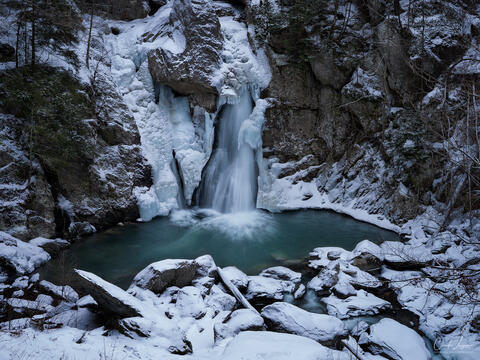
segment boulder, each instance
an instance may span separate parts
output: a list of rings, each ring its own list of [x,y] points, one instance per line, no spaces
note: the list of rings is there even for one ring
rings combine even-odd
[[[210,293],[206,296],[204,300],[207,307],[214,309],[215,312],[228,311],[232,311],[235,307],[237,302],[234,297],[221,290],[218,285],[213,285],[211,289],[210,288]]]
[[[47,239],[42,237],[38,237],[29,241],[29,243],[40,247],[47,252],[52,256],[57,255],[61,250],[65,249],[70,246],[70,243],[66,240],[58,238],[56,239]]]
[[[211,112],[215,111],[217,90],[213,83],[213,79],[220,66],[223,40],[220,30],[220,23],[213,9],[210,1],[204,0],[174,0],[171,4],[171,9],[169,21],[173,25],[172,34],[161,33],[164,29],[160,29],[158,33],[147,33],[143,35],[145,40],[155,39],[160,36],[168,36],[179,40],[178,46],[183,48],[176,48],[171,51],[160,48],[150,51],[148,55],[148,63],[151,74],[155,82],[165,84],[181,94],[186,95],[192,95],[192,103],[200,105]]]
[[[172,312],[176,315],[182,317],[192,317],[198,319],[204,316],[207,310],[202,297],[199,289],[195,287],[191,286],[186,286],[178,290],[176,294],[174,308]]]
[[[98,305],[104,312],[121,318],[142,316],[143,310],[140,301],[120,288],[110,283],[91,273],[84,271],[75,269],[75,272],[78,276],[78,287],[83,291],[91,295]]]
[[[49,260],[50,260],[50,255],[40,247],[20,240],[4,232],[0,231],[0,265],[21,275],[33,272],[38,267]]]
[[[430,360],[431,356],[421,336],[413,330],[405,326],[390,318],[385,318],[370,327],[370,334],[365,333],[359,338],[359,343],[366,346],[373,354],[386,355],[389,359],[400,360],[414,359],[417,360]]]
[[[39,289],[43,292],[54,297],[55,298],[64,300],[68,302],[75,303],[79,298],[77,292],[68,285],[63,286],[59,286],[45,280],[42,280],[38,285]]]
[[[246,289],[248,285],[249,279],[247,275],[237,268],[233,266],[230,266],[222,268],[222,272],[225,277],[234,285],[240,290],[242,291]]]
[[[384,263],[391,268],[400,270],[413,269],[419,269],[431,263],[433,258],[431,251],[422,244],[415,245],[407,243],[406,244],[394,241],[384,241],[381,245],[384,255]]]
[[[333,344],[335,339],[340,336],[344,336],[347,332],[342,321],[332,316],[321,314],[311,313],[291,304],[283,302],[277,302],[263,308],[261,314],[264,318],[267,325],[270,330],[290,333],[310,338],[323,344]]]
[[[295,360],[299,359],[306,360],[332,359],[341,360],[347,360],[351,358],[348,355],[342,352],[330,349],[310,339],[295,335],[278,333],[266,331],[259,332],[249,331],[245,331],[236,336],[226,347],[221,357],[222,359],[237,360],[272,359],[279,360]]]
[[[222,339],[235,336],[242,331],[257,331],[264,330],[264,322],[263,318],[254,312],[248,309],[240,309],[233,312],[221,323],[216,323],[214,326],[214,333],[216,341]]]
[[[282,281],[274,279],[261,276],[250,276],[247,290],[245,296],[247,300],[251,300],[255,302],[269,302],[281,300],[283,299],[284,287]]]
[[[358,290],[354,296],[350,296],[345,299],[341,299],[334,295],[321,299],[322,302],[326,304],[328,314],[341,319],[345,319],[350,317],[371,315],[375,315],[392,307],[389,302],[379,298],[363,290]]]
[[[155,293],[158,294],[170,286],[184,287],[191,284],[196,274],[196,272],[199,266],[194,260],[176,259],[168,259],[156,262],[149,265],[135,276],[131,285],[130,288],[137,287],[150,290]]]
[[[262,276],[267,277],[279,280],[284,280],[291,281],[295,283],[299,283],[301,280],[301,273],[299,273],[282,266],[274,266],[276,267],[271,267],[264,270],[258,275]]]

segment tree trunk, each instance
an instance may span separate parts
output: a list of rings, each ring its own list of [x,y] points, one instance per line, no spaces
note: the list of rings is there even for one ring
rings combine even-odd
[[[92,2],[91,7],[90,22],[89,26],[89,30],[87,46],[86,57],[86,64],[87,70],[89,67],[90,47],[92,30],[93,20],[93,4]]]
[[[35,68],[35,56],[36,58],[35,50],[36,52],[35,45],[35,0],[32,0],[32,10],[31,29],[31,54],[32,58],[31,60],[31,64],[32,72]]]

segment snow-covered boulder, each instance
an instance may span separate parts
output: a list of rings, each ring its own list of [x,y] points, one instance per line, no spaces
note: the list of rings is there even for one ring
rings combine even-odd
[[[198,256],[195,260],[195,261],[198,266],[196,270],[196,277],[210,277],[214,278],[217,277],[217,267],[211,255],[204,255],[199,257]]]
[[[96,275],[85,271],[74,269],[77,275],[79,286],[82,290],[91,295],[105,313],[109,313],[121,317],[133,317],[142,316],[143,311],[140,301],[120,288],[102,279]]]
[[[86,295],[78,300],[76,303],[77,307],[80,308],[89,308],[94,309],[98,307],[98,303],[89,295]]]
[[[215,323],[214,328],[215,340],[226,339],[224,338],[232,337],[236,335],[240,332],[249,330],[258,331],[264,330],[264,322],[263,318],[253,311],[249,309],[238,309],[230,314],[222,323]]]
[[[267,277],[279,280],[284,280],[291,281],[295,283],[299,283],[301,280],[301,273],[296,272],[286,267],[280,266],[274,266],[276,267],[271,267],[264,270],[258,275],[262,276]]]
[[[221,288],[217,285],[213,285],[211,289],[210,288],[210,293],[206,296],[204,300],[207,307],[214,309],[215,312],[226,311],[232,311],[236,305],[236,299],[232,296],[221,290]]]
[[[267,325],[270,330],[285,332],[307,337],[324,344],[331,344],[337,337],[346,335],[346,330],[342,321],[332,316],[321,314],[311,313],[286,302],[277,302],[263,308],[261,314],[264,318]]]
[[[176,294],[176,300],[174,305],[174,309],[172,309],[172,314],[182,317],[192,317],[198,319],[204,316],[206,312],[206,308],[202,297],[199,289],[195,287],[191,286],[186,286],[178,290]]]
[[[325,268],[321,270],[319,274],[310,280],[307,285],[307,288],[315,291],[319,295],[327,294],[329,290],[337,283],[338,279],[338,270],[329,268]]]
[[[38,285],[39,289],[44,292],[58,299],[62,299],[68,302],[75,303],[79,298],[77,292],[68,285],[63,286],[59,286],[45,280],[42,280]]]
[[[327,305],[327,313],[338,318],[343,319],[351,317],[369,315],[374,315],[391,308],[391,304],[389,302],[379,298],[363,290],[358,290],[356,295],[348,297],[345,299],[341,299],[334,295],[320,299]]]
[[[225,277],[234,285],[240,290],[242,291],[246,289],[249,281],[249,277],[243,272],[234,266],[229,266],[222,268],[222,272]]]
[[[50,255],[44,250],[38,246],[20,240],[4,232],[0,231],[0,264],[8,269],[12,270],[21,275],[33,272],[39,266],[50,260]]]
[[[247,289],[245,296],[247,300],[258,301],[262,302],[265,301],[269,302],[281,300],[283,299],[284,285],[282,281],[274,279],[261,276],[250,276]]]
[[[314,269],[319,269],[328,266],[332,261],[339,260],[346,260],[344,261],[350,260],[353,256],[351,252],[339,247],[320,247],[314,249],[310,254],[310,260],[308,266]]]
[[[381,247],[384,252],[384,262],[389,266],[396,269],[415,269],[423,267],[431,262],[433,258],[431,251],[421,243],[416,245],[408,243],[406,244],[400,242],[390,241],[386,241],[381,244]]]
[[[371,271],[379,269],[384,259],[384,255],[383,251],[381,247],[368,240],[364,240],[357,244],[357,245],[352,252],[354,256],[351,262],[352,264],[365,271]]]
[[[176,259],[168,259],[156,262],[149,265],[135,276],[135,277],[130,288],[137,287],[150,290],[157,294],[160,293],[169,286],[176,286],[181,287],[190,285],[196,274],[198,265],[194,260]]]
[[[167,349],[172,354],[184,355],[192,352],[191,344],[186,339],[185,332],[173,321],[160,314],[155,314],[155,316],[151,316],[147,318],[143,317],[132,317],[119,320],[118,325],[119,331],[124,334],[124,335],[133,339],[139,339],[149,337],[151,342],[155,344],[155,347]]]
[[[369,350],[373,353],[383,355],[395,360],[408,360],[412,359],[419,360],[430,360],[431,356],[422,337],[413,330],[405,326],[390,318],[385,318],[370,327],[370,334],[363,333],[358,342],[362,345],[367,345]]]
[[[37,237],[29,241],[29,243],[40,247],[51,255],[53,256],[57,254],[62,250],[70,246],[70,243],[66,240],[59,238],[53,239],[49,239],[41,237]]]
[[[346,353],[330,349],[310,339],[296,335],[277,333],[267,331],[257,332],[246,331],[239,334],[227,345],[220,359],[237,360],[255,360],[259,359],[292,360],[318,360],[323,359],[347,360],[351,358]]]

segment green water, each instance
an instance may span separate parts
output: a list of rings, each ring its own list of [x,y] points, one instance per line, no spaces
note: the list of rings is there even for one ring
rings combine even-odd
[[[150,263],[168,258],[186,258],[190,259],[206,254],[212,255],[218,266],[234,265],[250,275],[257,274],[264,268],[277,265],[292,265],[305,259],[313,248],[325,246],[337,246],[350,250],[361,240],[368,239],[374,242],[386,240],[397,240],[396,234],[333,212],[312,210],[271,214],[259,211],[236,214],[221,215],[208,212],[180,211],[167,218],[158,218],[148,223],[140,223],[119,227],[81,239],[64,253],[62,265],[92,272],[121,287],[126,288],[137,273]],[[48,264],[41,272],[46,279],[60,281],[59,260]]]

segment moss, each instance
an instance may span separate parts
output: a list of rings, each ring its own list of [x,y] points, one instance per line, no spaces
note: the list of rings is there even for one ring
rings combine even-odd
[[[26,121],[22,131],[28,149],[54,167],[65,166],[74,161],[84,162],[89,158],[85,156],[90,150],[85,140],[89,127],[82,121],[93,116],[90,100],[80,83],[68,72],[50,67],[37,67],[33,73],[28,67],[0,72],[0,107],[3,112],[12,114]]]

